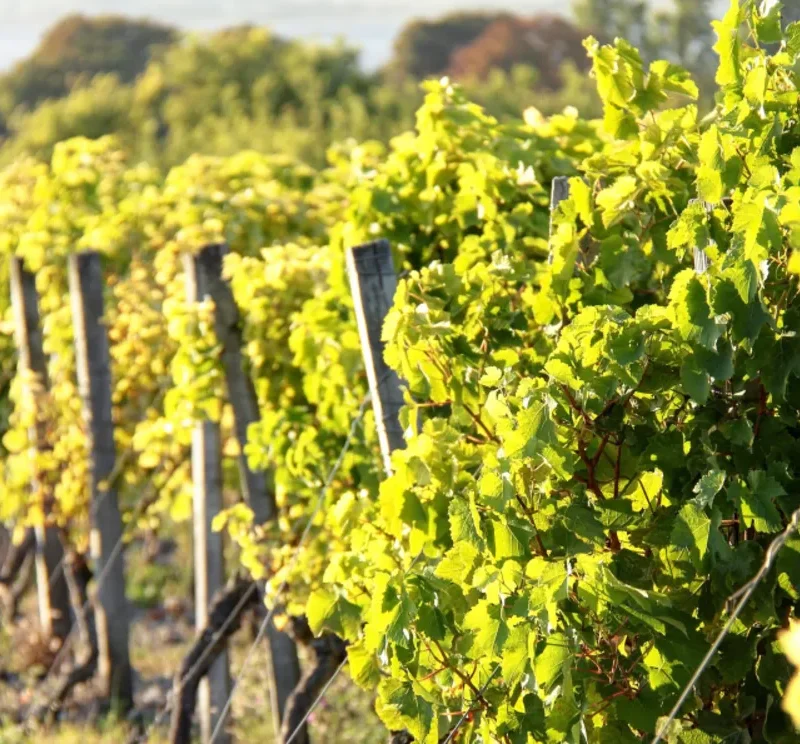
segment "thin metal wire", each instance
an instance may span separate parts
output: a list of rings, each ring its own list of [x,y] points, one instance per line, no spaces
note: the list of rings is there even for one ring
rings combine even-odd
[[[290,744],[295,738],[301,730],[313,712],[322,700],[327,691],[344,667],[347,662],[347,656],[344,658],[322,689],[312,705],[287,739],[283,744]]]
[[[122,549],[124,541],[125,535],[124,533],[120,535],[113,548],[106,563],[98,576],[97,582],[95,588],[95,596],[87,598],[81,609],[81,614],[85,613],[89,608],[94,606],[95,598],[94,598],[108,575],[110,568]],[[51,669],[55,669],[71,643],[75,635],[76,624],[69,632],[51,665]]]
[[[177,683],[178,693],[187,679],[194,674],[207,657],[216,641],[220,638],[238,612],[242,604],[256,587],[255,582],[248,590],[240,602],[230,613],[218,631],[212,636],[212,641],[197,661]],[[262,639],[274,610],[267,615],[261,625],[243,663],[242,670],[232,688],[226,705],[219,718],[219,722],[223,722],[231,703],[232,696],[253,650]],[[369,393],[361,403],[357,417],[354,421],[347,439],[338,460],[323,489],[323,496],[339,467],[348,448],[357,425],[363,417],[370,398]],[[147,729],[143,736],[136,740],[146,742],[155,727],[161,723],[172,707],[172,701],[169,701]],[[297,549],[298,551],[310,528],[311,523],[316,516],[317,509],[307,525]],[[211,741],[218,735],[219,723],[213,733]],[[285,586],[285,581],[278,593],[282,592]],[[318,506],[322,503],[320,498]]]
[[[343,669],[348,659],[345,657],[334,672],[304,716],[284,744],[290,744],[319,704],[322,700],[325,694],[336,678]],[[412,561],[406,573],[413,567],[416,562],[423,554],[421,550]]]
[[[65,559],[65,556],[62,552],[62,556],[54,569],[50,575],[48,582],[48,587],[52,589],[55,581],[57,581],[63,571],[63,567]],[[10,581],[9,584],[14,583]],[[34,547],[34,551],[37,549]]]
[[[330,471],[321,489],[314,509],[307,522],[286,572],[287,576],[291,574],[299,559],[301,550],[311,530],[313,523],[323,504],[325,496],[333,480],[341,466],[355,434],[357,427],[362,420],[372,396],[368,393],[361,402],[357,416],[353,420],[347,437],[336,461]],[[223,727],[235,693],[252,656],[253,651],[260,642],[270,623],[278,605],[278,601],[288,585],[288,578],[284,578],[273,600],[272,606],[263,620],[256,636],[247,653],[237,676],[232,685],[231,690],[225,705],[219,715],[217,723],[208,744],[213,744]]]
[[[450,732],[447,738],[445,739],[444,744],[448,744],[451,742],[458,731],[463,724],[467,717],[475,708],[470,707],[464,712],[454,728]],[[497,664],[495,668],[489,676],[484,684],[479,690],[479,694],[482,695],[497,672],[501,668],[501,664]]]
[[[246,669],[255,650],[262,640],[267,630],[274,611],[274,607],[269,612],[260,626],[255,638],[250,646],[244,659],[238,675],[232,684],[231,691],[219,716],[211,737],[209,744],[213,744],[223,727],[232,703],[233,695]]]
[[[62,555],[54,570],[52,572],[48,581],[48,586],[51,590],[53,588],[55,583],[61,576],[64,570],[64,564],[66,556],[66,553],[62,551]]]
[[[116,486],[116,482],[121,474],[121,464],[132,450],[128,450],[115,464],[114,471],[109,479],[110,483],[109,487],[103,490],[93,508],[98,508],[104,501],[110,491]],[[48,579],[48,588],[52,589],[55,583],[61,576],[63,572],[67,554],[66,546],[62,543],[62,555]]]
[[[719,648],[733,626],[742,610],[760,583],[769,572],[778,554],[789,538],[800,526],[800,508],[792,514],[790,522],[782,533],[772,541],[767,551],[764,561],[755,576],[730,597],[726,604],[730,607],[731,603],[739,599],[724,626],[682,692],[651,744],[660,744],[667,733],[670,726],[678,716],[683,705],[699,679],[709,666]]]
[[[172,709],[172,702],[180,692],[187,679],[194,675],[194,674],[206,659],[213,649],[216,643],[222,636],[248,600],[253,591],[257,588],[257,583],[253,582],[219,628],[212,637],[211,641],[195,663],[179,680],[174,690],[172,699],[167,702],[163,709],[149,726],[141,738],[135,740],[140,741],[147,741],[154,728],[158,726]]]
[[[129,535],[123,530],[113,547],[111,552],[96,581],[94,595],[87,598],[80,610],[81,614],[94,607],[98,593],[104,582],[112,565],[123,548],[125,539]],[[73,624],[50,666],[51,670],[55,670],[66,652],[70,648],[78,624]],[[145,499],[135,515],[134,522],[144,513],[150,504],[149,500]],[[99,505],[109,491],[105,490],[98,500]],[[65,556],[60,560],[63,564]]]
[[[344,668],[347,662],[347,657],[345,657],[334,672],[308,710],[284,744],[290,744],[302,729],[305,724],[315,709],[321,702],[326,692]],[[410,570],[422,554],[421,551],[412,561],[408,570]],[[390,374],[392,370],[388,370],[383,376],[378,384],[380,385]]]
[[[91,508],[96,509],[100,507],[108,495],[117,485],[129,458],[133,456],[134,452],[133,448],[127,448],[115,461],[114,466],[107,480],[107,484],[98,498],[96,503],[91,505]],[[64,566],[67,555],[66,545],[62,543],[62,555],[49,578],[48,587],[52,589],[55,581],[59,579],[64,570]],[[150,406],[157,404],[164,395],[167,390],[159,388],[159,392],[153,397]],[[138,509],[135,518],[140,517],[150,504],[149,500],[145,498],[143,508]],[[183,460],[178,466],[183,465]],[[52,664],[50,668],[54,668]]]

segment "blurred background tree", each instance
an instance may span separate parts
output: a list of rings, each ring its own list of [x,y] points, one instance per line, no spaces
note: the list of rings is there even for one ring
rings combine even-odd
[[[185,35],[163,24],[117,16],[70,16],[56,23],[33,53],[0,77],[0,166],[26,153],[47,158],[56,142],[75,135],[98,136],[115,132],[135,156],[166,168],[195,152],[225,155],[246,148],[293,155],[315,165],[323,164],[330,144],[347,139],[384,141],[414,125],[414,113],[421,101],[420,80],[446,75],[462,83],[470,96],[499,118],[516,116],[532,105],[547,116],[571,106],[588,118],[601,113],[582,40],[591,33],[606,41],[622,35],[638,46],[646,59],[665,58],[688,67],[703,90],[710,90],[716,65],[711,24],[713,0],[674,0],[671,7],[654,11],[644,0],[574,0],[574,22],[558,15],[544,14],[525,18],[502,12],[462,12],[409,23],[397,36],[390,61],[376,73],[363,70],[356,50],[343,44],[323,46],[281,37],[263,28],[242,25],[203,35]],[[800,16],[800,0],[784,14],[793,20]],[[713,102],[706,95],[700,106],[708,109]]]
[[[493,22],[507,15],[498,13],[453,13],[434,21],[420,20],[412,22],[401,31],[394,44],[392,60],[384,67],[388,77],[394,80],[405,78],[420,79],[443,76],[450,65],[452,57],[455,51],[470,44],[482,34]]]
[[[525,19],[509,16],[499,18],[487,26],[482,33],[471,42],[454,50],[450,57],[447,74],[458,80],[485,80],[494,69],[509,72],[522,64],[536,70],[536,84],[550,91],[557,90],[563,87],[562,68],[568,62],[584,74],[590,66],[583,44],[585,34],[572,24],[561,17],[550,15],[543,15],[529,19]]]
[[[609,42],[618,37],[626,39],[640,50],[644,57],[649,56],[651,35],[651,17],[648,3],[644,0],[575,0],[573,4],[573,13],[579,26],[595,35],[603,42]]]
[[[87,17],[80,15],[71,15],[58,22],[45,34],[36,50],[26,59],[20,62],[0,80],[0,113],[8,115],[17,107],[32,108],[44,100],[63,97],[76,87],[88,83],[97,74],[114,73],[122,83],[132,82],[143,72],[155,51],[176,41],[180,36],[175,29],[149,21],[116,16]]]

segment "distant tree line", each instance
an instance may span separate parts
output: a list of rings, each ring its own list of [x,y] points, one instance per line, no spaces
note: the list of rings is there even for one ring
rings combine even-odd
[[[643,0],[575,0],[575,22],[551,14],[522,19],[509,13],[454,13],[437,20],[410,22],[397,37],[390,61],[378,72],[368,73],[360,68],[357,51],[344,45],[322,46],[281,38],[262,28],[240,26],[204,36],[190,36],[162,24],[118,16],[68,16],[50,29],[31,56],[0,77],[0,165],[24,153],[48,157],[55,142],[76,135],[117,134],[135,155],[167,168],[194,152],[228,154],[246,147],[295,155],[312,163],[322,163],[331,144],[347,139],[384,141],[414,125],[414,113],[421,100],[419,80],[447,75],[465,85],[470,95],[500,119],[531,106],[548,115],[571,105],[588,117],[600,113],[582,41],[589,32],[605,40],[619,35],[633,41],[649,59],[665,57],[689,67],[702,87],[708,87],[708,72],[715,69],[709,0],[674,0],[671,10],[652,11]]]

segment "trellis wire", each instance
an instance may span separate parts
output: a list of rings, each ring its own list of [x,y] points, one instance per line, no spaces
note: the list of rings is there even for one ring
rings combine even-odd
[[[66,559],[67,553],[66,549],[65,549],[55,568],[50,575],[48,581],[48,586],[51,590],[55,583],[61,576],[64,570],[64,564]],[[99,501],[103,500],[108,492],[108,491],[104,491]]]
[[[291,734],[283,744],[290,744],[301,730],[316,708],[322,700],[327,691],[344,667],[347,662],[346,655],[333,674],[323,687],[315,700]]]
[[[661,726],[651,744],[660,744],[667,733],[670,726],[678,716],[683,705],[697,682],[709,666],[719,648],[733,626],[742,610],[760,583],[771,569],[778,554],[789,538],[797,529],[800,524],[800,508],[792,514],[790,522],[781,534],[773,540],[768,549],[764,561],[756,575],[729,598],[728,605],[739,598],[726,623],[685,687],[669,714],[666,720]]]
[[[320,692],[314,702],[291,734],[283,744],[291,744],[291,743],[323,699],[325,694],[343,669],[348,659],[344,658],[331,677]],[[468,708],[461,716],[454,727],[449,733],[443,744],[449,744],[462,725],[473,708]],[[501,665],[499,663],[489,676],[484,684],[479,690],[479,695],[484,692],[497,672]]]
[[[349,447],[357,425],[362,419],[371,396],[367,394],[361,403],[341,452],[323,487],[322,492],[314,512],[308,522],[296,549],[295,556],[295,562],[303,543],[318,512],[324,498],[324,494],[338,470]],[[261,624],[254,640],[247,653],[241,669],[231,688],[231,692],[224,708],[220,715],[217,726],[212,733],[210,744],[214,741],[220,730],[220,723],[224,721],[231,704],[234,693],[252,654],[254,649],[262,639],[274,612],[274,605]],[[214,635],[211,642],[195,663],[179,681],[177,685],[178,691],[188,678],[193,675],[207,657],[216,641],[225,631],[244,603],[256,587],[255,582],[246,592],[228,616],[220,628]],[[143,737],[137,741],[147,741],[151,732],[164,718],[171,709],[171,701],[169,701],[147,729]],[[276,597],[280,596],[286,585],[286,580],[280,588]]]
[[[460,728],[463,724],[469,714],[474,710],[471,706],[462,714],[456,725],[450,732],[443,744],[449,744],[453,739]],[[482,695],[497,672],[501,668],[501,664],[497,664],[495,668],[486,681],[480,689],[478,694]]]
[[[211,641],[195,663],[179,681],[176,687],[175,694],[179,693],[187,679],[191,677],[211,652],[216,642],[225,632],[240,610],[246,603],[257,586],[255,581],[243,594],[239,601],[228,615],[220,627],[212,637]],[[135,740],[146,742],[153,730],[163,721],[165,717],[171,710],[172,705],[169,699],[164,707],[147,729],[142,737]]]
[[[288,739],[282,744],[288,744],[292,741],[302,728],[315,709],[323,699],[324,695],[343,669],[348,659],[345,657],[334,672],[330,679],[326,683],[321,691],[302,719],[295,728]],[[414,558],[408,568],[407,573],[411,569],[424,552],[420,551]]]
[[[289,570],[290,573],[299,558],[300,551],[309,533],[324,500],[324,496],[338,471],[350,446],[357,427],[363,418],[370,397],[369,392],[363,399],[338,458],[326,479],[314,510],[308,521],[295,551]],[[262,638],[274,613],[279,598],[287,586],[287,580],[283,581],[275,597],[275,603],[266,616],[246,656],[241,669],[231,688],[231,692],[211,738],[212,744],[221,730],[221,726],[230,707],[235,691],[248,664],[253,651]],[[211,643],[195,664],[178,683],[178,690],[203,662],[204,662],[214,643],[225,631],[241,607],[247,600],[257,585],[253,584],[245,593],[214,636]],[[116,557],[123,545],[125,534],[122,534],[112,550],[111,559],[97,578],[97,586],[101,585],[107,575],[107,568]],[[51,668],[55,668],[68,648],[74,632],[74,627],[70,632],[56,655]],[[170,708],[169,702],[145,733],[145,742],[152,730],[162,720]],[[81,609],[83,613],[92,605],[93,599],[89,598]],[[18,730],[24,728],[27,719],[19,723]]]
[[[133,453],[131,448],[118,457],[113,471],[108,478],[109,487],[102,492],[98,500],[98,505],[102,503],[121,475],[124,466]],[[74,624],[69,631],[51,664],[48,672],[56,669],[71,642],[75,628]],[[112,549],[111,558],[99,575],[97,581],[97,588],[101,585],[107,573],[108,563],[116,559],[117,555],[126,536],[124,531]],[[67,550],[65,544],[62,556],[48,580],[48,587],[51,588],[64,571],[65,562],[67,558]],[[151,499],[145,498],[140,504],[136,518],[142,515],[151,504]],[[166,390],[161,388],[152,400],[151,405],[155,404],[164,397]],[[85,613],[93,604],[93,600],[90,596],[81,608],[81,613]],[[182,460],[178,466],[183,465]]]
[[[355,434],[357,427],[362,420],[371,397],[368,392],[361,402],[357,416],[353,420],[347,437],[336,461],[330,471],[322,487],[314,509],[307,522],[296,548],[286,574],[291,573],[299,559],[300,552],[310,532],[314,521],[322,506],[326,494],[333,480],[341,466]],[[209,744],[213,744],[222,729],[228,712],[232,703],[234,695],[248,665],[253,652],[263,637],[278,605],[278,601],[288,585],[288,578],[284,578],[273,600],[273,604],[261,624],[255,638],[246,655],[238,674],[232,685],[230,694],[223,709],[220,713],[217,724],[211,736]]]
[[[95,590],[95,596],[89,596],[81,608],[81,613],[85,613],[88,609],[93,608],[96,594],[98,590],[105,580],[108,574],[109,568],[112,563],[118,556],[124,545],[124,541],[130,534],[123,531],[113,547],[108,560],[99,574],[96,581]],[[73,625],[50,666],[51,669],[56,669],[61,660],[71,644],[77,626]],[[152,498],[146,498],[141,501],[135,517],[131,522],[135,524],[136,520],[152,505]],[[100,501],[105,497],[108,491],[104,491],[99,500]]]

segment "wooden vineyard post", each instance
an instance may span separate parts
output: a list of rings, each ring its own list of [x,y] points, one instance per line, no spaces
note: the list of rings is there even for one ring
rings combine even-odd
[[[560,203],[570,197],[570,191],[569,178],[564,176],[558,176],[553,178],[551,185],[549,232],[549,241],[552,241],[554,233],[553,217]],[[580,250],[576,262],[575,270],[577,270],[581,263],[586,262],[592,250],[592,240],[590,235],[586,234],[580,240]],[[554,258],[553,250],[551,245],[548,256],[548,263],[552,265]]]
[[[112,412],[112,386],[108,334],[103,321],[104,303],[103,297],[104,283],[100,255],[95,252],[82,252],[69,256],[69,284],[75,343],[77,374],[89,435],[91,486],[91,524],[90,547],[97,578],[95,613],[100,677],[106,694],[121,711],[132,707],[133,690],[132,673],[129,655],[129,610],[125,593],[124,559],[121,545],[123,530],[115,486],[108,481],[114,469],[116,458]]]
[[[11,257],[11,294],[15,323],[15,332],[20,368],[25,376],[37,420],[29,436],[34,445],[33,458],[47,446],[41,411],[42,394],[48,390],[48,374],[39,319],[38,300],[34,275],[25,269],[23,260],[18,257]],[[35,531],[36,544],[35,555],[35,565],[40,622],[43,634],[47,637],[65,638],[71,626],[69,593],[63,570],[63,549],[56,527],[36,526]],[[45,518],[51,509],[51,495],[45,492],[34,471],[33,490],[42,503]]]
[[[559,204],[569,197],[569,178],[562,176],[558,176],[553,179],[551,186],[550,211],[549,234],[551,239],[553,235],[553,216]],[[554,259],[551,248],[548,258],[548,262],[552,264]]]
[[[222,244],[207,245],[193,258],[199,286],[214,302],[215,333],[222,346],[222,360],[229,399],[233,410],[236,434],[239,445],[239,462],[240,480],[245,499],[253,510],[255,522],[261,525],[276,518],[277,511],[274,492],[268,480],[267,473],[251,469],[244,454],[248,428],[260,419],[255,388],[251,378],[244,369],[239,311],[230,287],[222,275],[223,259],[228,247]],[[276,737],[278,741],[287,701],[301,679],[301,670],[294,641],[270,623],[267,632],[271,660],[270,691]],[[300,744],[305,740],[305,733],[301,732],[295,740]]]
[[[699,275],[705,274],[709,267],[709,262],[708,257],[704,249],[695,246],[693,249],[693,261],[695,273]],[[713,209],[712,205],[702,200],[697,199],[693,199],[688,202],[692,205],[698,203],[702,204],[707,214]]]
[[[384,344],[381,338],[383,322],[393,302],[397,281],[390,245],[387,240],[383,239],[348,249],[346,256],[347,268],[355,309],[356,318],[372,401],[385,472],[391,475],[391,452],[405,446],[403,431],[398,415],[404,403],[399,377],[384,361]]]
[[[253,510],[256,523],[262,524],[276,518],[275,496],[268,484],[266,473],[249,469],[244,451],[249,426],[259,420],[259,414],[254,384],[244,369],[242,350],[243,341],[239,324],[239,312],[229,285],[222,277],[222,265],[227,246],[215,244],[204,247],[194,258],[204,291],[214,302],[215,333],[222,346],[222,359],[229,399],[233,410],[237,440],[240,446],[239,467],[245,499]]]
[[[212,530],[213,519],[223,508],[222,490],[221,437],[219,423],[210,420],[196,421],[192,434],[193,530],[195,589],[195,621],[197,630],[201,630],[208,623],[211,600],[215,593],[224,588],[225,580],[223,534]],[[226,650],[218,657],[201,683],[198,692],[198,703],[202,742],[208,744],[219,723],[219,716],[224,709],[231,690],[228,655]],[[197,255],[184,254],[187,303],[201,302],[209,292]],[[219,744],[229,741],[223,722],[215,741]]]

